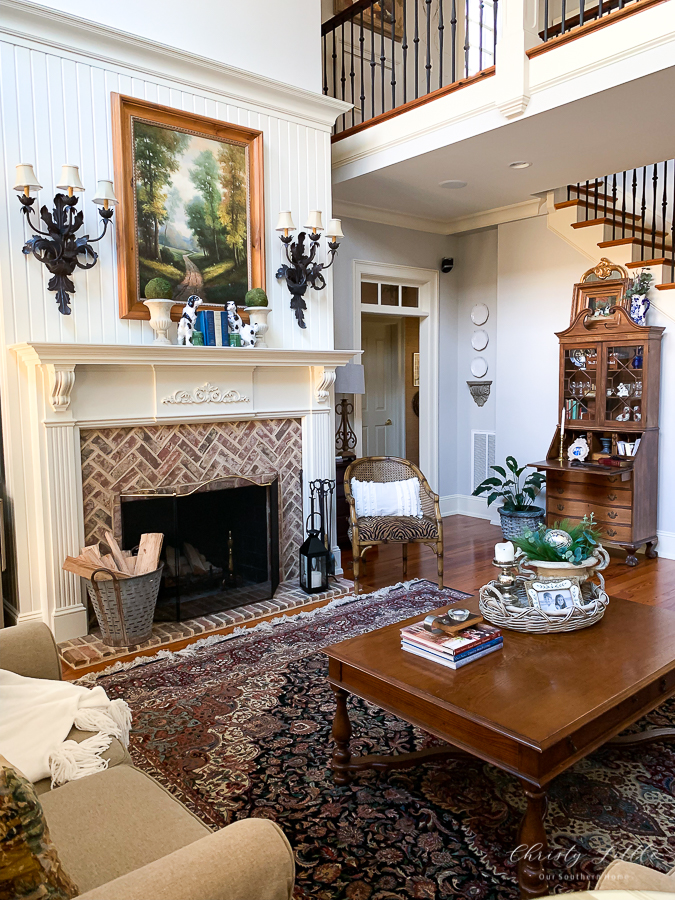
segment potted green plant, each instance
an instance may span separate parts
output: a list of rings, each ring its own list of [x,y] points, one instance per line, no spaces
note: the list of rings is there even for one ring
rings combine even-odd
[[[513,543],[528,557],[522,564],[535,568],[538,579],[560,579],[575,576],[582,582],[588,579],[596,569],[604,569],[609,561],[608,555],[600,543],[601,534],[592,513],[577,523],[567,520],[554,523],[554,528],[548,528],[543,524],[513,539]]]
[[[534,472],[521,481],[526,466],[521,467],[513,456],[507,456],[506,461],[506,468],[494,465],[489,467],[498,474],[485,479],[473,492],[473,497],[488,493],[487,502],[488,506],[500,498],[504,504],[498,508],[503,535],[508,540],[514,539],[527,531],[531,531],[544,522],[545,509],[533,505],[536,497],[545,481],[545,475]]]
[[[265,290],[261,288],[253,288],[246,293],[245,298],[245,309],[249,314],[249,320],[251,325],[257,325],[257,331],[256,348],[267,348],[267,344],[265,338],[269,326],[267,320],[270,310],[268,304],[268,299]]]

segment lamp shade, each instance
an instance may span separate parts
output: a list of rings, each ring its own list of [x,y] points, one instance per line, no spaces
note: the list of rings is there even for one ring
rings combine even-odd
[[[308,219],[304,227],[310,229],[318,231],[323,230],[322,219],[322,214],[320,210],[311,210],[309,214]]]
[[[71,189],[78,192],[83,192],[85,189],[80,180],[78,166],[66,164],[62,168],[60,179],[56,186],[58,189],[65,190]]]
[[[364,365],[350,363],[336,368],[335,391],[339,393],[356,394],[365,394],[365,388]]]
[[[37,180],[32,165],[28,164],[20,164],[16,166],[16,184],[13,189],[17,191],[33,190],[38,191],[42,189],[42,187]]]
[[[341,226],[341,220],[334,218],[330,220],[326,230],[327,235],[334,238],[336,240],[344,237]]]
[[[294,231],[295,228],[290,211],[280,211],[278,222],[276,228],[277,231]]]
[[[109,204],[117,204],[118,202],[113,189],[113,182],[110,180],[99,180],[97,185],[96,194],[92,201],[96,204],[105,206],[107,209]]]

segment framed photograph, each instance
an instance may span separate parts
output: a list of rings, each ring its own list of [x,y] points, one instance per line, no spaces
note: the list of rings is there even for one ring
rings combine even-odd
[[[419,387],[420,383],[420,352],[413,352],[412,369],[413,387]]]
[[[568,616],[575,607],[583,607],[584,603],[581,593],[579,579],[571,578],[557,581],[533,582],[527,586],[527,592],[533,606],[549,616]]]
[[[204,302],[202,309],[223,309],[230,299],[243,307],[245,293],[252,287],[265,287],[264,245],[263,153],[262,132],[117,94],[112,94],[115,181],[120,201],[116,211],[120,318],[149,319],[149,312],[143,304],[145,287],[151,279],[160,277],[169,282],[175,304],[183,304],[191,294],[198,294]],[[181,309],[177,306],[173,311],[177,319]]]
[[[583,310],[591,310],[591,320],[605,322],[612,317],[611,308],[619,306],[629,312],[629,303],[626,297],[626,292],[630,282],[630,278],[626,269],[622,266],[615,264],[603,259],[600,264],[584,273],[580,282],[574,285],[571,314],[571,323]]]

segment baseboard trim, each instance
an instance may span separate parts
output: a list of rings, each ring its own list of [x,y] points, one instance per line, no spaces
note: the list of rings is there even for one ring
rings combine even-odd
[[[458,515],[468,516],[488,520],[491,524],[500,525],[498,513],[492,511],[488,506],[485,498],[471,495],[454,494],[440,497],[440,510],[443,517]]]
[[[663,531],[657,531],[658,543],[656,548],[659,554],[659,556],[668,559],[675,559],[675,532]]]
[[[53,616],[53,625],[52,629],[56,642],[59,643],[78,637],[82,637],[88,633],[87,610],[81,603],[73,606],[60,608],[55,610]]]

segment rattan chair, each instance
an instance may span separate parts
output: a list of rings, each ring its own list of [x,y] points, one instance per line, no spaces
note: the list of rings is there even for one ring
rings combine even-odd
[[[421,471],[410,461],[393,457],[366,457],[354,460],[346,470],[344,478],[345,497],[349,505],[349,534],[352,546],[354,581],[354,593],[358,595],[362,560],[365,564],[364,555],[370,547],[388,543],[401,543],[403,576],[407,576],[407,555],[409,543],[427,544],[433,549],[437,557],[438,587],[443,588],[443,532],[438,495],[433,492]],[[357,517],[354,499],[351,490],[351,480],[383,482],[398,481],[415,477],[420,481],[420,496],[423,518],[386,516],[382,517]]]

